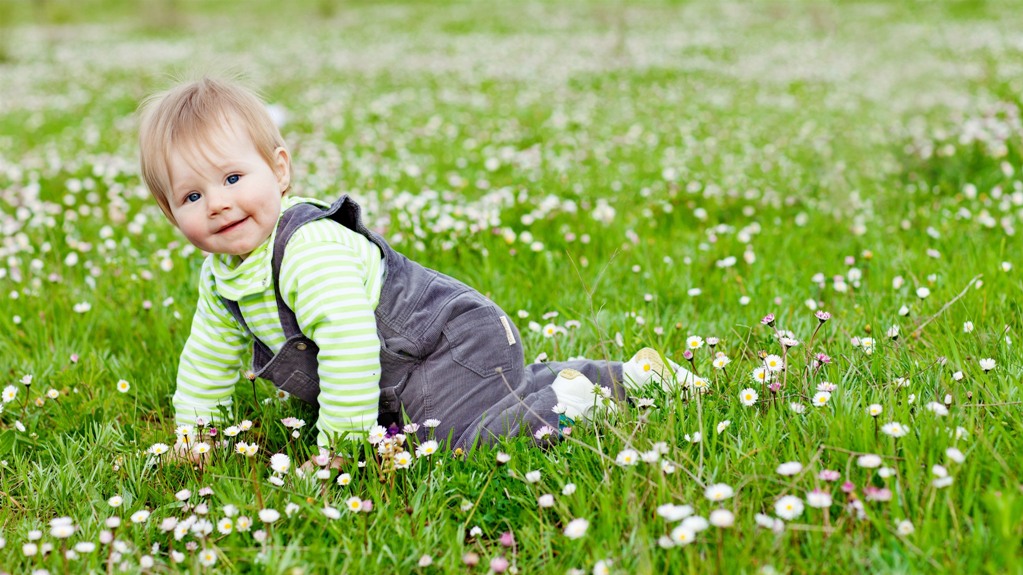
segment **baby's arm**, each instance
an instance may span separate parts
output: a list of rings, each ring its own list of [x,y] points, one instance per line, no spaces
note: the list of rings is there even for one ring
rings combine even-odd
[[[230,411],[234,388],[240,376],[244,356],[251,339],[247,333],[230,314],[218,297],[213,293],[211,273],[208,260],[204,265],[200,277],[199,298],[190,333],[181,355],[178,370],[176,389],[173,398],[176,423],[193,425],[200,416],[208,423],[220,417],[219,406],[226,406]]]
[[[327,448],[334,438],[340,439],[349,434],[362,434],[376,424],[379,398],[380,348],[374,312],[365,283],[375,270],[366,270],[362,259],[352,247],[336,241],[321,240],[290,243],[282,266],[280,287],[283,297],[295,313],[301,331],[319,346],[318,363],[320,386],[317,444]]]

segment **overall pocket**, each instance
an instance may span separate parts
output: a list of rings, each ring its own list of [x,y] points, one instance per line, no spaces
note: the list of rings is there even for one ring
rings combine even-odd
[[[318,382],[300,370],[295,370],[279,388],[302,400],[313,405],[317,405],[320,390]]]
[[[381,392],[379,404],[379,413],[381,421],[390,420],[400,412],[401,402],[401,394],[405,387],[411,374],[421,363],[420,359],[406,353],[394,351],[382,345],[380,351],[381,372],[379,385]]]
[[[449,320],[442,333],[449,343],[452,359],[481,377],[491,377],[499,367],[506,372],[523,363],[521,344],[508,318],[495,306],[485,305],[463,313]]]

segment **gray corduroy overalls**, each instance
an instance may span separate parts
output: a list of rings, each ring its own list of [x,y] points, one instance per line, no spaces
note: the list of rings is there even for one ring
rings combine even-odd
[[[422,266],[394,251],[383,238],[366,228],[361,219],[359,206],[345,194],[327,209],[306,202],[287,209],[279,221],[272,257],[272,271],[278,311],[286,341],[276,356],[254,336],[253,372],[298,398],[316,406],[319,393],[317,345],[301,333],[295,315],[280,296],[279,277],[285,249],[291,236],[304,224],[326,217],[365,236],[381,250],[385,276],[375,314],[381,347],[379,424],[404,423],[402,416],[421,424],[428,419],[440,420],[434,436],[452,439],[452,447],[470,448],[477,438],[486,443],[501,435],[516,435],[523,423],[532,432],[545,425],[558,429],[558,417],[551,409],[558,402],[551,385],[560,369],[577,369],[594,382],[612,388],[616,396],[623,399],[621,362],[582,360],[525,365],[520,334],[508,315],[479,292],[448,276]],[[248,330],[237,303],[221,298],[234,317]]]

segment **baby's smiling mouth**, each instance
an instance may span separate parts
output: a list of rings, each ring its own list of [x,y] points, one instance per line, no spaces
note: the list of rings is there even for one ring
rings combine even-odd
[[[225,225],[215,232],[217,234],[228,232],[238,227],[242,223],[248,220],[248,216],[229,224]]]

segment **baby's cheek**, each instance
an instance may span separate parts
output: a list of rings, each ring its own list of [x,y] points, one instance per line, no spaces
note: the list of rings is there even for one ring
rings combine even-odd
[[[179,227],[180,230],[190,242],[200,248],[204,246],[206,236],[193,226],[184,225]]]

